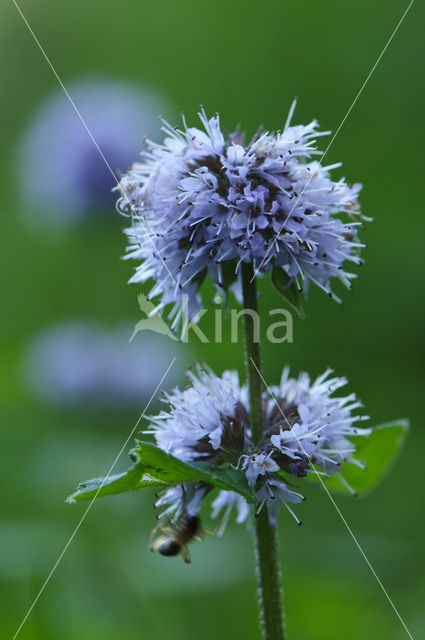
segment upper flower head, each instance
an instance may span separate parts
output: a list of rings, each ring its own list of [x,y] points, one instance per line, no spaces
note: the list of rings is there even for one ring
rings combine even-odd
[[[370,434],[370,429],[359,429],[355,424],[366,417],[353,415],[353,411],[361,406],[353,394],[343,397],[331,397],[335,390],[346,384],[346,379],[331,377],[329,370],[313,382],[305,372],[297,378],[290,378],[288,369],[284,370],[280,385],[271,389],[271,394],[263,393],[264,419],[264,436],[259,443],[252,442],[247,386],[241,386],[236,373],[227,371],[220,378],[210,371],[199,368],[196,374],[190,373],[191,385],[183,391],[176,389],[165,398],[171,410],[153,417],[148,431],[154,433],[158,447],[185,461],[197,460],[219,465],[229,463],[245,472],[248,483],[256,492],[260,508],[267,502],[271,521],[276,523],[281,501],[290,509],[288,502],[298,503],[303,499],[302,495],[287,486],[288,479],[301,478],[310,473],[330,474],[339,470],[344,462],[361,463],[352,456],[356,448],[349,437]],[[189,508],[198,512],[206,492],[205,487],[190,487],[185,490],[170,489],[159,500],[158,505],[170,504],[166,512],[174,511],[179,515]],[[225,506],[237,505],[239,514],[248,514],[248,507],[242,498],[231,492],[222,492],[213,504],[214,514]]]
[[[318,132],[316,120],[307,125],[289,126],[295,103],[282,132],[259,132],[247,145],[239,132],[223,136],[218,115],[208,120],[203,109],[199,114],[204,130],[188,127],[184,119],[182,129],[164,124],[165,140],[161,146],[147,141],[148,150],[142,162],[135,163],[119,183],[122,195],[118,202],[118,210],[135,214],[131,228],[127,230],[131,243],[128,256],[141,261],[131,282],[143,282],[152,277],[156,282],[151,296],[161,295],[161,307],[171,302],[180,302],[183,292],[189,295],[189,312],[193,317],[200,308],[199,288],[207,273],[217,286],[227,288],[237,281],[241,261],[253,261],[257,272],[262,273],[274,267],[284,269],[290,283],[307,290],[311,281],[332,295],[330,280],[334,276],[348,286],[353,275],[344,271],[343,265],[346,260],[360,263],[357,227],[362,222],[353,220],[355,214],[359,215],[358,194],[362,185],[349,186],[344,179],[333,182],[330,172],[336,165],[325,167],[311,157],[320,153],[315,145],[316,138],[329,132]],[[349,214],[348,223],[335,216],[340,213]]]

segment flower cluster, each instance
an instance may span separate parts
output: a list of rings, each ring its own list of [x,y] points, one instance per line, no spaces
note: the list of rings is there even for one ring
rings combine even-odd
[[[290,126],[294,103],[283,131],[272,133],[259,131],[247,145],[239,131],[226,136],[222,134],[218,115],[208,120],[203,109],[199,114],[204,130],[188,127],[184,119],[182,129],[164,123],[165,140],[162,146],[148,141],[143,161],[134,164],[121,180],[118,210],[132,216],[132,226],[127,231],[130,241],[128,257],[141,261],[131,282],[144,282],[152,277],[156,282],[149,296],[160,296],[159,309],[170,303],[176,303],[172,315],[179,321],[182,296],[185,292],[189,300],[189,315],[193,318],[202,307],[199,289],[207,273],[218,287],[228,288],[237,284],[241,262],[253,262],[257,273],[261,274],[274,267],[284,269],[290,284],[307,290],[311,281],[332,296],[330,279],[338,277],[348,288],[354,275],[343,270],[345,260],[360,264],[357,226],[362,224],[357,197],[362,185],[349,186],[344,179],[333,181],[329,172],[340,164],[324,167],[311,157],[320,153],[315,145],[316,139],[330,132],[318,132],[316,120],[307,125]],[[335,214],[349,214],[346,223]]]
[[[258,499],[258,511],[267,503],[271,523],[276,524],[281,502],[293,513],[288,503],[299,503],[304,497],[293,489],[294,478],[301,478],[310,473],[330,474],[339,470],[344,461],[362,465],[353,455],[355,448],[349,437],[370,434],[370,429],[359,429],[355,424],[367,417],[352,414],[361,405],[354,394],[343,397],[332,397],[333,393],[347,382],[344,378],[330,377],[331,371],[327,371],[313,382],[305,372],[297,378],[289,377],[289,370],[285,368],[279,386],[273,387],[263,397],[264,436],[259,443],[252,442],[247,386],[241,386],[236,372],[227,371],[219,378],[209,370],[198,367],[197,373],[190,373],[191,385],[182,391],[176,389],[164,398],[171,408],[152,418],[147,432],[153,433],[160,448],[184,461],[204,461],[214,465],[229,464],[244,471],[249,485],[255,492]],[[196,515],[208,490],[204,484],[192,484],[170,488],[160,498],[156,506],[167,506],[165,512],[178,518],[184,513]],[[249,512],[249,506],[243,497],[230,491],[221,491],[213,503],[214,518],[224,507],[226,522],[233,505],[238,509],[237,521],[244,522]]]

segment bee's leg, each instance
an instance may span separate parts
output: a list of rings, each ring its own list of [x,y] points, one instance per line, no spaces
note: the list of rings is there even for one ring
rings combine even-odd
[[[149,547],[152,551],[152,547],[154,544],[154,540],[156,533],[160,531],[162,535],[163,534],[170,534],[174,533],[172,528],[167,526],[163,527],[160,523],[155,526],[150,535],[149,542]]]
[[[153,552],[157,551],[162,544],[168,540],[165,536],[159,536],[155,541],[151,540],[149,547],[150,551]]]
[[[206,534],[215,536],[217,535],[219,531],[219,527],[215,528],[217,529],[212,529],[204,527],[202,527],[202,533],[206,533]],[[202,538],[200,539],[203,539],[203,535]]]
[[[158,522],[156,526],[152,529],[149,539],[149,547],[151,547],[153,543],[155,536],[158,531],[162,529],[162,526],[160,522]]]
[[[189,550],[187,546],[188,545],[182,545],[181,552],[181,554],[183,558],[185,563],[191,563],[191,558]]]
[[[219,531],[220,528],[218,527],[215,529],[205,528],[207,527],[202,526],[202,528],[194,537],[193,535],[193,539],[199,541],[203,541],[205,536],[203,535],[206,534],[215,536],[218,535]]]

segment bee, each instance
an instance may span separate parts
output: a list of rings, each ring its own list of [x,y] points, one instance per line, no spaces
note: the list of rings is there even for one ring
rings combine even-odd
[[[150,537],[150,543],[149,547],[152,552],[157,551],[164,556],[174,556],[181,554],[186,564],[191,562],[189,550],[187,545],[191,540],[203,540],[203,530],[200,517],[195,515],[187,515],[187,514],[174,521],[168,520],[166,524],[159,523],[153,530]],[[160,533],[159,537],[155,539],[156,533]]]

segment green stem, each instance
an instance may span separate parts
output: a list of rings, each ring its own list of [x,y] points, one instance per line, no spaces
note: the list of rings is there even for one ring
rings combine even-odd
[[[255,519],[254,533],[256,557],[257,576],[259,587],[259,599],[261,620],[264,640],[284,640],[284,631],[281,584],[276,528],[270,525],[267,508],[264,508]],[[245,314],[244,315],[246,354],[246,361],[250,399],[250,410],[253,442],[257,444],[261,439],[263,435],[261,356],[259,334],[258,297],[253,263],[242,263],[242,283]]]

